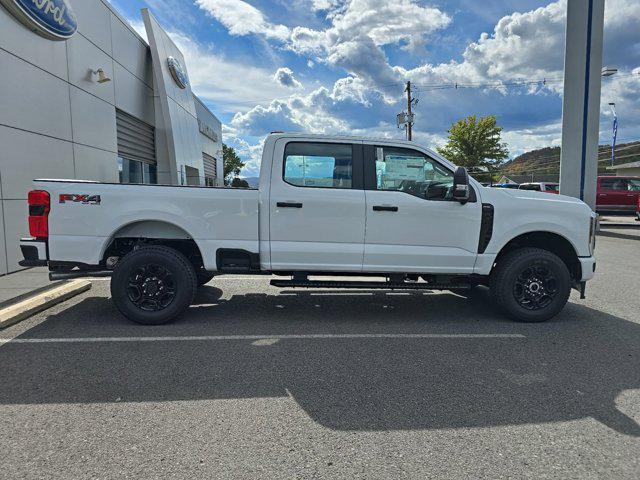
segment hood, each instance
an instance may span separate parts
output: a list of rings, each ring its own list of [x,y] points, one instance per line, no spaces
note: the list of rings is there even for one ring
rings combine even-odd
[[[556,211],[565,210],[573,212],[582,211],[589,216],[592,212],[591,208],[584,202],[576,198],[564,195],[543,192],[524,190],[483,187],[481,191],[482,201],[494,204],[496,206],[516,203],[531,209],[533,206],[536,210],[548,208]]]

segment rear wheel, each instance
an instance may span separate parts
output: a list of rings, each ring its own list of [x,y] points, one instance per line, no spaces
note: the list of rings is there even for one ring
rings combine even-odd
[[[193,267],[185,256],[172,248],[161,246],[144,246],[130,252],[117,263],[111,279],[111,293],[113,301],[120,312],[129,319],[140,324],[155,325],[168,323],[184,311],[193,301],[197,285],[197,278]]]
[[[521,248],[508,253],[500,259],[492,275],[491,284],[491,292],[500,308],[515,320],[523,322],[542,322],[550,319],[560,312],[568,300],[571,287],[571,277],[566,265],[559,257],[548,251],[537,248]]]

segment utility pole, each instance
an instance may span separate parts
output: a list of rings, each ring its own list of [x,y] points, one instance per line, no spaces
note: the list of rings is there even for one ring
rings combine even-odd
[[[407,128],[407,140],[412,141],[412,128],[413,124],[412,105],[413,102],[411,94],[412,94],[411,89],[411,82],[407,81],[405,90],[407,94],[407,111],[408,115]]]

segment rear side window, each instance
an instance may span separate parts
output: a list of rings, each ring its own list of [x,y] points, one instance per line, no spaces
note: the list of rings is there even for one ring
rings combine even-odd
[[[303,187],[337,188],[348,189],[352,188],[353,178],[353,153],[351,144],[314,143],[300,142],[290,142],[285,146],[284,161],[284,173],[283,177],[286,182],[293,185]]]
[[[612,177],[612,178],[601,179],[601,188],[607,190],[611,190],[626,191],[628,188],[627,184],[628,184],[627,180],[619,178]]]

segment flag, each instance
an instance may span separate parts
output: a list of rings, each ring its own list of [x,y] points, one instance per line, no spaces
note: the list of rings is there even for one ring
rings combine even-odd
[[[611,166],[613,166],[615,159],[615,150],[617,134],[618,126],[618,121],[617,116],[614,109],[613,127],[612,138],[611,163]]]

